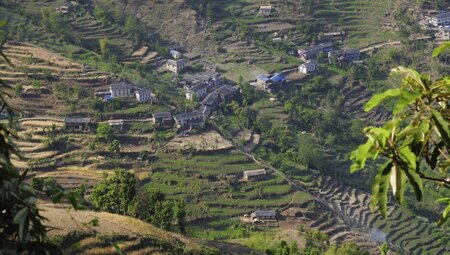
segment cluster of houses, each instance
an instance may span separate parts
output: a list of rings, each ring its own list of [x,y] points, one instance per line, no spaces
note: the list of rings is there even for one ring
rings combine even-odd
[[[151,90],[147,88],[138,88],[126,82],[118,82],[110,85],[109,91],[104,91],[96,92],[96,96],[102,97],[106,102],[113,99],[126,98],[135,98],[136,101],[142,103],[151,101],[152,97]]]
[[[319,54],[323,52],[327,55],[329,63],[337,62],[338,64],[342,66],[357,60],[360,58],[360,51],[357,49],[336,49],[332,42],[319,43],[321,44],[312,45],[302,49],[298,49],[298,54],[299,58],[305,62],[298,67],[299,72],[305,74],[309,74],[315,72],[319,69],[319,63],[316,59]]]
[[[419,22],[423,29],[429,30],[431,31],[435,31],[435,37],[438,39],[445,40],[449,40],[450,38],[450,12],[434,11],[427,11],[427,12],[423,17],[424,19]]]
[[[432,26],[438,27],[437,37],[443,40],[449,40],[450,38],[450,12],[446,12],[437,15],[431,18],[430,22]]]
[[[74,11],[75,11],[78,6],[78,3],[75,1],[67,1],[60,6],[55,9],[56,12],[63,14],[68,14]]]

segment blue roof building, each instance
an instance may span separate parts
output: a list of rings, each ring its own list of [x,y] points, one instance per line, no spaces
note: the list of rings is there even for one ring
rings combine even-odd
[[[275,74],[269,79],[276,83],[282,83],[286,81],[285,75],[281,73],[277,73]]]

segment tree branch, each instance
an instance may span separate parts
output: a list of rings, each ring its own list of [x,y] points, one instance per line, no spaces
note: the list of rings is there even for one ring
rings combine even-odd
[[[442,179],[426,176],[425,174],[418,172],[419,175],[422,179],[431,180],[435,182],[437,182],[441,185],[447,188],[448,189],[450,189],[450,178]]]

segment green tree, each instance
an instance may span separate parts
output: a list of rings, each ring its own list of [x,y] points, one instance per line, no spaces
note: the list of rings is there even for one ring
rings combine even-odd
[[[96,142],[94,141],[90,142],[88,144],[88,149],[92,151],[95,151],[96,149]]]
[[[104,59],[108,59],[107,58],[109,54],[109,47],[108,47],[110,42],[109,39],[105,38],[101,38],[100,40],[99,38],[99,46],[100,52]]]
[[[338,247],[335,245],[331,246],[324,254],[325,255],[367,255],[371,254],[367,251],[361,248],[354,243],[346,243],[340,247]]]
[[[403,83],[396,87],[374,96],[365,104],[365,110],[369,111],[389,99],[396,99],[391,118],[382,127],[365,127],[365,133],[368,138],[366,143],[358,147],[351,155],[352,162],[351,173],[364,168],[368,158],[385,160],[373,181],[372,188],[371,209],[375,210],[377,204],[382,215],[386,216],[388,197],[388,191],[390,187],[394,196],[399,203],[403,203],[405,190],[407,184],[414,190],[417,200],[422,200],[424,189],[423,181],[431,181],[444,188],[450,189],[450,179],[448,171],[450,164],[450,130],[449,126],[450,112],[449,108],[450,90],[450,76],[443,77],[432,81],[428,75],[419,73],[414,70],[400,67],[393,71],[404,75]],[[443,197],[437,201],[449,204],[444,211],[438,224],[442,224],[450,217],[450,197]],[[450,48],[450,42],[438,48],[433,53],[433,57],[437,57],[441,53]]]
[[[319,169],[325,164],[324,160],[324,156],[322,152],[318,149],[318,145],[314,138],[309,135],[302,134],[298,136],[298,145],[297,154],[295,158],[297,162],[301,163],[309,167],[313,167]]]
[[[136,182],[134,175],[130,172],[123,169],[119,169],[115,171],[113,176],[109,177],[105,176],[93,189],[90,198],[95,207],[103,211],[126,215],[128,212],[128,208],[132,200],[134,199],[136,192],[135,190]]]
[[[180,232],[184,234],[185,233],[186,217],[186,212],[185,207],[186,205],[184,201],[179,201],[175,203],[174,210],[174,216],[175,220]]]
[[[158,191],[153,191],[141,190],[136,196],[133,200],[130,206],[130,215],[141,220],[151,223],[156,210],[156,205],[161,202],[165,201],[165,196],[162,192]]]
[[[40,90],[42,85],[40,81],[35,80],[32,82],[32,86],[34,90],[38,91]]]
[[[17,96],[20,96],[23,92],[23,85],[19,84],[16,84],[14,87],[14,91]]]
[[[111,126],[107,123],[100,123],[97,128],[97,135],[96,133],[97,139],[108,141],[112,138],[113,132],[113,130]]]
[[[156,203],[155,208],[155,212],[153,216],[152,222],[155,224],[159,225],[160,228],[166,230],[171,230],[173,213],[172,208],[173,207],[172,202],[168,201],[164,201]]]
[[[113,140],[108,146],[108,150],[117,154],[120,153],[121,146],[119,141],[117,140]]]

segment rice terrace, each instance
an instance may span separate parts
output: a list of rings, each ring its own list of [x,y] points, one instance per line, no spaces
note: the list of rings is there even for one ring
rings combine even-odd
[[[450,255],[450,111],[450,2],[443,0],[298,0],[272,1],[250,0],[170,0],[164,1],[120,0],[1,0],[0,5],[0,180],[0,254],[155,254],[368,255]]]

